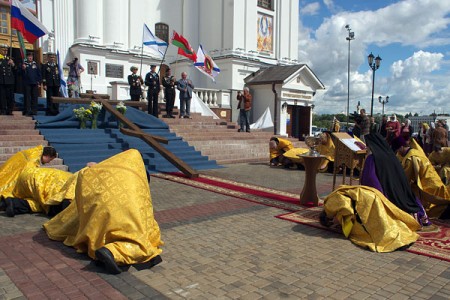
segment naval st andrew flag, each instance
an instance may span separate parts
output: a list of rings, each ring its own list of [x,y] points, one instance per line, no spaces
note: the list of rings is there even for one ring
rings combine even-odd
[[[199,48],[197,52],[197,59],[194,65],[197,69],[209,77],[215,82],[215,77],[220,73],[220,69],[219,68],[212,59],[204,50],[202,46],[203,45],[199,45]]]
[[[49,32],[42,23],[25,7],[17,0],[12,0],[11,5],[11,27],[21,32],[24,38],[30,43],[34,43],[39,37],[43,36]]]
[[[172,42],[172,44],[178,47],[178,54],[184,56],[188,58],[194,62],[196,62],[197,57],[195,52],[194,51],[194,50],[186,39],[175,31],[173,31]]]
[[[147,46],[147,47],[153,55],[158,56],[161,58],[163,58],[166,52],[168,45],[168,44],[159,38],[154,35],[150,30],[146,24],[144,24],[143,33],[143,45]]]

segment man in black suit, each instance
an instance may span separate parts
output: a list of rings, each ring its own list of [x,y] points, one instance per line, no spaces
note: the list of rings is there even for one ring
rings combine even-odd
[[[145,81],[145,85],[148,86],[147,96],[148,104],[148,113],[151,114],[157,118],[158,118],[158,97],[160,90],[160,82],[158,73],[156,73],[156,65],[151,65],[151,70],[150,72],[146,74]]]
[[[59,114],[59,104],[54,102],[50,99],[53,97],[60,97],[60,78],[59,67],[56,61],[56,57],[55,53],[47,53],[47,59],[48,59],[47,63],[43,65],[42,70],[42,77],[43,87],[46,92],[46,116],[53,116]]]
[[[23,82],[25,91],[24,96],[24,115],[36,115],[38,108],[38,90],[42,79],[41,75],[41,71],[37,63],[33,59],[33,53],[28,51],[27,55],[27,59],[22,65],[22,70]]]
[[[15,69],[15,65],[13,60],[7,56],[8,52],[8,45],[0,45],[0,115],[6,114],[11,115],[14,108],[14,98],[13,91],[15,80],[15,75],[14,73]]]
[[[175,77],[171,75],[171,69],[167,67],[166,71],[165,76],[163,79],[162,83],[165,89],[164,88],[164,93],[166,101],[166,109],[167,115],[165,115],[169,118],[176,118],[173,116],[173,112],[175,97],[176,92],[175,89]]]

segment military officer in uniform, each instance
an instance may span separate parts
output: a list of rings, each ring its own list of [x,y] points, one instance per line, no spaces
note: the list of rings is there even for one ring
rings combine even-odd
[[[148,113],[154,115],[152,116],[158,117],[158,97],[160,90],[160,85],[159,76],[157,72],[156,74],[156,65],[151,65],[151,70],[150,72],[146,74],[145,81],[145,85],[148,86],[147,98],[148,102]]]
[[[14,100],[13,91],[15,80],[15,76],[14,72],[15,70],[15,66],[14,61],[7,56],[8,49],[8,45],[0,45],[0,115],[6,114],[11,115],[14,108]]]
[[[175,98],[176,90],[175,77],[171,75],[171,69],[167,68],[165,73],[165,77],[163,78],[162,83],[164,87],[164,94],[166,101],[166,113],[167,113],[166,117],[171,118],[175,118],[173,115],[173,110]]]
[[[134,66],[132,66],[129,70],[133,73],[132,74],[128,76],[128,82],[130,86],[130,96],[132,101],[139,101],[141,97],[142,93],[142,91],[141,87],[144,82],[143,83],[142,77],[137,75],[138,68]]]
[[[55,53],[48,53],[48,59],[47,63],[43,65],[42,70],[42,78],[43,88],[46,92],[46,115],[51,116],[57,115],[59,112],[59,103],[52,103],[51,97],[60,97],[60,80],[59,67],[56,61],[56,57]]]
[[[22,65],[22,72],[24,88],[24,115],[36,115],[38,108],[38,89],[40,85],[42,79],[41,75],[41,71],[37,63],[33,59],[33,55],[32,51],[27,53],[27,58]]]

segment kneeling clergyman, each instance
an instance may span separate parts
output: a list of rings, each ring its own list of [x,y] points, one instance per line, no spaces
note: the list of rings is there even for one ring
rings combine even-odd
[[[162,261],[160,257],[162,244],[160,230],[154,217],[149,185],[143,160],[139,151],[132,149],[121,153],[92,166],[79,171],[75,188],[75,198],[69,206],[55,217],[43,225],[50,239],[64,242],[65,245],[74,247],[78,252],[87,253],[90,257],[103,263],[105,268],[109,273],[116,274],[122,272],[122,266],[145,263],[149,268]]]

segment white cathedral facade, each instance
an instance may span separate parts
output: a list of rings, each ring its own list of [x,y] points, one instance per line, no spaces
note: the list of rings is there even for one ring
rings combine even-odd
[[[142,77],[148,72],[151,64],[160,65],[161,59],[152,55],[142,47],[143,25],[146,24],[155,35],[170,43],[160,75],[164,75],[164,69],[168,66],[172,69],[172,73],[178,80],[182,71],[187,72],[204,102],[211,106],[231,109],[234,122],[238,115],[236,107],[236,92],[245,86],[244,79],[261,69],[274,66],[298,65],[298,34],[299,0],[39,0],[37,8],[37,16],[51,33],[39,40],[43,53],[59,51],[63,66],[77,56],[85,70],[81,78],[81,84],[84,90],[92,90],[98,93],[110,95],[112,99],[129,99],[127,77],[131,66],[141,67]],[[277,121],[277,134],[289,134],[285,121],[292,122],[292,117],[281,115],[287,113],[286,106],[296,106],[313,107],[313,99],[316,89],[324,88],[316,77],[308,72],[308,81],[301,81],[296,77],[291,79],[297,82],[309,82],[309,84],[292,89],[292,84],[280,82],[276,85],[279,97],[273,101],[260,101],[255,97],[253,106],[258,114],[266,109],[267,103],[272,103],[271,113],[279,115],[271,117]],[[177,54],[178,49],[169,42],[174,30],[185,37],[196,51],[200,43],[221,70],[215,82],[194,68],[191,60]],[[273,99],[273,93],[269,87],[267,96]],[[306,111],[309,115],[309,126],[311,122],[311,109]],[[251,118],[255,121],[261,116],[253,114]],[[257,97],[265,97],[260,92]]]

